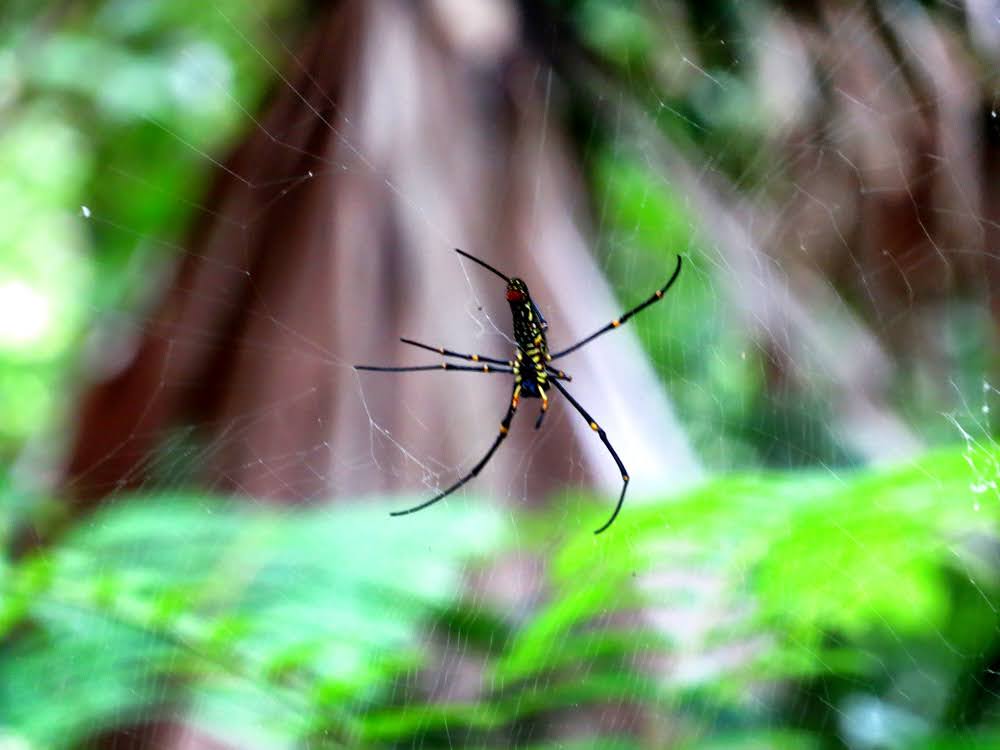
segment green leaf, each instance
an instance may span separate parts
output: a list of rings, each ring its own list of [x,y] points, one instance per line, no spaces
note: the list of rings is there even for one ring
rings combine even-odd
[[[197,497],[144,497],[111,505],[69,532],[59,544],[10,569],[1,583],[9,639],[0,652],[0,725],[44,747],[70,747],[99,729],[179,703],[189,704],[193,720],[227,737],[284,736],[286,741],[318,734],[346,741],[360,730],[359,719],[393,680],[425,658],[420,629],[434,612],[454,602],[462,590],[462,574],[467,564],[497,548],[503,536],[498,512],[458,506],[405,524],[391,523],[384,503],[292,512]]]

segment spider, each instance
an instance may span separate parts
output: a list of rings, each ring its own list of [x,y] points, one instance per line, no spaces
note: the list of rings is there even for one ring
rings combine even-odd
[[[605,333],[619,327],[634,315],[662,298],[676,280],[681,270],[682,260],[678,255],[676,266],[668,281],[643,302],[574,344],[553,354],[549,352],[546,336],[548,325],[530,295],[523,279],[509,277],[480,259],[456,248],[456,252],[502,278],[506,283],[506,297],[511,309],[516,347],[513,360],[503,360],[475,354],[465,354],[403,338],[403,343],[448,357],[481,364],[469,366],[443,362],[439,365],[388,367],[356,365],[355,370],[394,372],[448,370],[511,374],[515,377],[513,391],[509,405],[500,425],[499,433],[489,450],[470,472],[446,489],[425,502],[405,510],[392,512],[391,516],[401,516],[425,509],[454,492],[480,473],[507,436],[521,398],[538,398],[541,402],[539,414],[534,424],[537,431],[541,426],[549,407],[549,389],[554,388],[560,392],[598,435],[618,466],[623,482],[620,497],[609,519],[593,533],[600,534],[612,525],[621,510],[629,481],[627,470],[603,429],[561,383],[573,380],[571,376],[553,367],[550,363],[579,349]]]

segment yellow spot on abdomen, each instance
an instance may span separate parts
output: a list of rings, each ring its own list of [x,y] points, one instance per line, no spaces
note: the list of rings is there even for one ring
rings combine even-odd
[[[599,425],[595,422],[591,422],[590,424],[590,428],[595,431],[599,431]]]

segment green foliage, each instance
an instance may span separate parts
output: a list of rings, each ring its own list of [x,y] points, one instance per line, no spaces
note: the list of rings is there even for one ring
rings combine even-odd
[[[988,488],[1000,457],[994,445],[970,441],[964,448],[933,454],[909,465],[848,475],[800,473],[719,478],[678,497],[629,506],[611,533],[596,538],[588,531],[604,507],[589,508],[556,545],[539,540],[539,553],[549,548],[545,599],[519,618],[461,593],[463,570],[503,554],[500,514],[451,504],[400,523],[387,520],[384,506],[282,512],[194,497],[145,497],[117,503],[72,528],[55,543],[0,571],[0,728],[34,747],[71,747],[98,729],[177,707],[213,733],[238,741],[309,742],[323,746],[442,745],[459,736],[467,746],[505,746],[514,729],[550,717],[617,706],[683,722],[668,733],[686,748],[820,747],[837,723],[849,735],[858,711],[884,710],[886,728],[908,742],[887,747],[977,747],[979,733],[953,717],[955,700],[967,708],[989,662],[968,657],[992,637],[1000,576],[968,540],[994,538],[996,491]],[[449,702],[420,687],[423,669],[435,670],[435,642],[453,643],[479,674],[475,691],[463,700]],[[785,713],[784,701],[807,702],[820,691],[821,715]],[[586,747],[610,747],[619,741],[611,727]],[[905,678],[916,647],[921,650],[920,669]],[[556,521],[536,518],[532,522],[551,532]],[[684,676],[686,662],[709,664]],[[971,581],[978,596],[963,595]],[[582,497],[563,500],[579,508]]]
[[[604,229],[608,271],[624,307],[649,293],[637,288],[635,279],[665,279],[673,269],[676,253],[685,256],[685,270],[664,303],[635,318],[633,324],[667,385],[699,454],[711,467],[723,470],[759,465],[762,453],[787,439],[785,433],[795,432],[798,448],[812,451],[812,458],[831,458],[813,445],[802,446],[799,438],[802,410],[795,410],[763,427],[760,423],[770,412],[747,408],[764,387],[760,355],[751,343],[728,329],[727,316],[731,313],[720,304],[711,268],[700,248],[702,241],[701,223],[678,189],[636,155],[609,145],[593,157],[591,178],[606,221]]]
[[[77,364],[86,330],[102,316],[133,307],[149,288],[150,260],[176,250],[168,240],[182,236],[209,159],[238,130],[272,72],[267,61],[277,41],[262,23],[280,21],[287,13],[285,0],[249,4],[230,0],[208,3],[197,0],[149,0],[142,2],[75,3],[71,10],[49,3],[5,3],[0,6],[0,254],[0,460],[13,455],[65,406],[66,381]]]
[[[826,686],[825,732],[813,736],[790,723],[781,730],[796,733],[779,742],[770,733],[784,723],[780,699],[735,737],[693,741],[690,747],[816,747],[853,700],[867,691],[887,704],[900,737],[930,740],[926,730],[904,735],[908,715],[940,716],[946,730],[946,693],[929,702],[895,693],[896,685],[880,683],[885,675],[902,673],[911,654],[897,644],[921,644],[923,679],[952,685],[976,664],[947,657],[972,617],[989,629],[995,617],[981,606],[966,606],[956,596],[952,572],[969,576],[970,552],[959,540],[994,534],[995,515],[983,512],[970,462],[990,466],[998,451],[982,446],[932,455],[911,465],[848,476],[801,474],[723,478],[670,501],[629,508],[616,532],[598,540],[584,532],[595,519],[584,517],[550,559],[550,600],[494,650],[489,682],[498,696],[474,717],[522,719],[540,712],[622,703],[647,707],[652,716],[668,711],[699,715],[710,732],[721,711],[751,717],[754,695],[764,691],[795,693],[819,682]],[[668,664],[670,653],[684,661],[704,658],[715,666],[700,677],[661,681],[635,664]],[[705,618],[694,634],[655,623],[679,619],[686,612]],[[994,579],[976,579],[984,600],[997,592]],[[453,729],[462,716],[455,710],[447,715]],[[720,657],[736,646],[738,659]]]
[[[3,644],[0,648],[0,728],[35,747],[72,747],[94,731],[174,705],[185,705],[194,721],[229,739],[268,737],[285,742],[310,736],[341,745],[357,735],[365,707],[380,699],[391,682],[420,665],[427,655],[418,630],[432,612],[452,603],[460,590],[461,572],[470,561],[496,549],[503,533],[497,513],[453,509],[445,518],[417,517],[412,524],[389,523],[384,505],[292,513],[250,508],[194,497],[147,497],[117,503],[76,527],[58,543],[5,570],[0,585]]]
[[[654,36],[637,3],[629,2],[607,2],[603,0],[583,0],[574,7],[573,18],[578,34],[607,60],[623,67],[648,60],[653,50]]]

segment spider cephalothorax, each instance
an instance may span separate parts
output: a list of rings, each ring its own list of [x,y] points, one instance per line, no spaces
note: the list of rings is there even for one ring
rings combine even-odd
[[[512,308],[518,304],[530,300],[530,297],[526,283],[522,279],[516,278],[512,278],[507,282],[506,297],[507,301],[510,303]]]
[[[529,345],[537,345],[539,337],[543,345],[545,341],[544,332],[547,327],[547,323],[530,296],[527,286],[522,279],[513,278],[507,283],[506,298],[510,306],[513,318],[515,343],[520,347],[525,349]]]
[[[506,296],[513,316],[513,331],[516,347],[513,360],[504,360],[473,354],[464,354],[402,338],[402,342],[446,356],[481,364],[466,367],[443,361],[440,365],[407,367],[355,366],[361,370],[390,371],[407,371],[440,369],[512,374],[514,378],[513,393],[506,413],[501,422],[499,433],[490,449],[471,471],[451,486],[424,503],[391,515],[404,515],[426,508],[452,493],[478,474],[490,459],[509,432],[510,425],[522,397],[541,398],[541,407],[534,429],[540,428],[549,405],[548,391],[553,387],[560,392],[596,432],[614,459],[621,473],[623,485],[618,502],[611,516],[595,533],[599,534],[611,525],[621,509],[629,480],[624,464],[609,441],[605,432],[583,407],[569,393],[560,381],[571,381],[570,376],[552,366],[550,362],[578,349],[603,334],[620,326],[635,314],[663,297],[680,273],[682,261],[679,255],[675,269],[669,280],[648,299],[589,336],[554,354],[549,353],[545,332],[548,326],[531,297],[524,281],[518,278],[510,278],[483,261],[457,248],[458,253],[491,271],[507,283]]]

